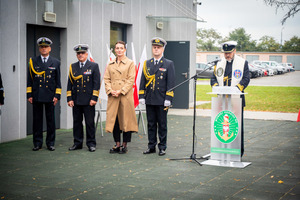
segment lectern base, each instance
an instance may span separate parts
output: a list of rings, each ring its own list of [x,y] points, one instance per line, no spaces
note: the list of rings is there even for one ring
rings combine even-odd
[[[244,168],[251,164],[251,162],[236,162],[228,161],[212,160],[208,160],[200,163],[203,165],[209,165],[216,166],[229,167],[240,168]]]

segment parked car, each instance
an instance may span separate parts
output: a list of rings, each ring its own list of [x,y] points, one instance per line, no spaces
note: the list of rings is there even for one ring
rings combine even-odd
[[[255,64],[256,64],[260,65],[265,68],[268,69],[272,69],[274,73],[273,75],[277,75],[279,73],[277,67],[273,66],[270,65],[272,64],[268,61],[261,61],[257,60],[252,62]]]
[[[277,62],[273,61],[262,61],[262,63],[267,64],[272,68],[272,69],[277,70],[277,74],[283,74],[285,70],[282,65],[281,67]]]
[[[261,76],[268,76],[268,70],[264,68],[259,65],[257,65],[253,63],[250,64],[257,68],[261,70],[262,72]]]
[[[272,68],[267,64],[262,62],[263,61],[253,61],[252,64],[258,65],[260,67],[268,71],[268,76],[272,76],[277,74],[278,72],[278,71]]]
[[[296,71],[294,69],[294,65],[293,67],[292,63],[278,63],[281,65],[286,68],[287,68],[287,71],[291,72],[292,71]]]
[[[267,67],[268,68],[272,69],[274,71],[274,75],[280,74],[281,72],[279,72],[279,69],[277,67],[273,66],[267,61],[263,61],[262,64],[262,65]],[[283,70],[281,70],[282,71],[283,73]]]
[[[251,64],[247,65],[249,66],[250,78],[252,78],[261,77],[263,73],[261,69],[259,69],[253,65]]]
[[[283,74],[284,73],[288,72],[287,68],[275,61],[271,61],[271,65],[273,65],[277,67],[282,69],[283,70]]]
[[[277,73],[279,72],[275,69],[271,67],[267,64],[263,64],[263,62],[261,66],[268,70],[268,76],[271,76],[279,74]]]
[[[205,63],[196,63],[196,72],[198,76],[198,78],[211,78],[213,74],[214,69],[212,65],[209,65]],[[208,69],[209,68],[211,69]]]

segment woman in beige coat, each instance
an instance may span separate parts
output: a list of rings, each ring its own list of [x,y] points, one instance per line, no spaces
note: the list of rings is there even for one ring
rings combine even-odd
[[[108,96],[107,114],[106,123],[106,132],[113,132],[114,142],[115,140],[116,144],[111,150],[110,148],[110,153],[127,153],[127,143],[131,141],[131,132],[138,132],[138,128],[135,111],[134,105],[133,92],[133,86],[135,79],[136,70],[133,61],[129,59],[125,56],[126,49],[124,41],[118,41],[115,46],[116,59],[110,62],[107,67],[105,72],[104,79],[106,93]],[[120,135],[123,130],[123,143],[120,147],[121,142],[120,141],[121,137]]]

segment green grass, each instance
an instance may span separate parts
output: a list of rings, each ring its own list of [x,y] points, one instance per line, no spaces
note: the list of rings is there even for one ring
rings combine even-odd
[[[275,112],[294,113],[298,113],[300,108],[300,87],[280,87],[258,86],[250,86],[245,89],[246,95],[246,105],[245,110],[252,111],[264,111]],[[211,97],[215,96],[217,95],[209,95],[205,93],[211,92],[211,87],[208,85],[197,85],[197,101],[211,101]],[[211,103],[200,105],[196,108],[207,109],[211,109],[211,105]]]

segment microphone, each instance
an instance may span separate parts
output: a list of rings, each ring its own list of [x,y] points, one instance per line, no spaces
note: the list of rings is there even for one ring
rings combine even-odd
[[[209,66],[209,64],[214,65],[218,64],[216,63],[222,60],[220,59],[218,59],[207,63]]]

